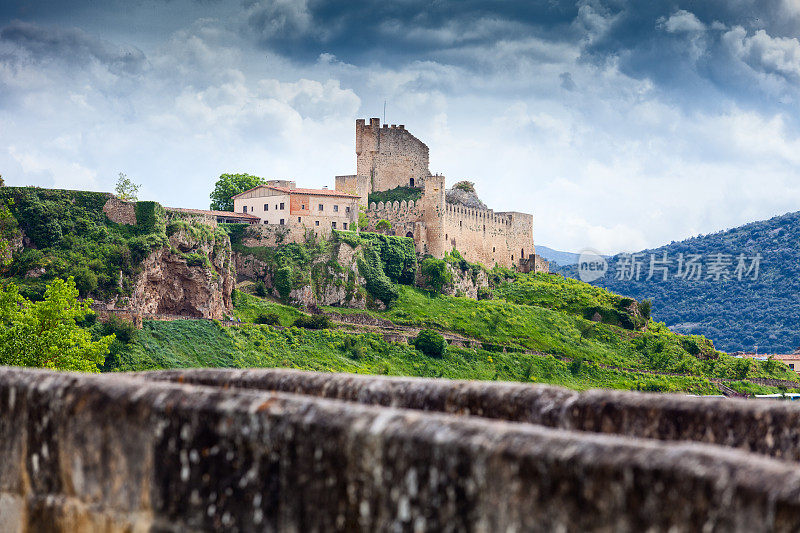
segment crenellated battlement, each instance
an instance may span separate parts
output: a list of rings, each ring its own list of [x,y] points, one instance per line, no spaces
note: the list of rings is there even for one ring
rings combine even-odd
[[[400,186],[423,187],[423,196],[419,200],[406,202],[370,203],[366,209],[370,229],[374,230],[378,221],[386,220],[391,224],[390,234],[413,236],[418,252],[440,258],[455,248],[468,260],[491,266],[497,264],[508,267],[528,265],[534,252],[532,215],[518,212],[496,212],[490,209],[478,209],[446,202],[445,177],[429,171],[429,149],[424,143],[408,132],[403,124],[382,124],[380,118],[356,119],[356,140],[357,172],[353,176],[337,176],[337,190],[356,191],[364,198],[371,192],[390,190]]]

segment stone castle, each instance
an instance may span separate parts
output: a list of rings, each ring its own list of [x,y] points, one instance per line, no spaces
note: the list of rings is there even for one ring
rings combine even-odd
[[[490,209],[475,208],[447,201],[445,177],[429,171],[429,148],[402,125],[381,125],[379,118],[371,118],[368,125],[364,119],[357,119],[355,129],[357,166],[355,175],[336,176],[336,190],[359,196],[369,219],[369,229],[374,230],[378,220],[388,220],[391,225],[391,232],[413,238],[418,252],[440,258],[456,248],[465,259],[487,265],[515,266],[522,271],[547,271],[548,264],[536,255],[533,238],[533,218],[530,214],[518,212],[496,212]],[[371,202],[367,204],[370,193],[390,190],[398,187],[421,188],[422,195],[419,201],[379,203]]]
[[[477,199],[469,206],[462,202],[450,200],[446,194],[445,176],[429,171],[429,148],[405,129],[404,125],[381,125],[379,118],[371,118],[368,125],[364,119],[356,119],[355,142],[357,160],[356,174],[335,176],[335,189],[300,189],[291,181],[271,181],[234,197],[234,210],[241,216],[252,216],[251,222],[263,225],[263,233],[280,232],[282,242],[301,241],[309,230],[319,235],[329,234],[333,229],[356,229],[359,210],[366,213],[371,231],[375,231],[379,221],[385,220],[390,223],[390,234],[413,238],[418,253],[441,258],[455,248],[466,260],[490,266],[514,267],[523,272],[548,270],[547,262],[535,255],[532,214],[517,212],[496,212],[487,208]],[[369,200],[370,194],[393,190],[400,186],[413,193],[407,201],[376,202]]]

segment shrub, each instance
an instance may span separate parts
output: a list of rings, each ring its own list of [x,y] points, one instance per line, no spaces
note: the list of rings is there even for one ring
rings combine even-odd
[[[415,348],[425,354],[431,357],[440,358],[445,354],[447,344],[443,336],[436,332],[428,329],[423,329],[412,342]]]
[[[463,180],[465,181],[460,181],[454,184],[452,188],[456,189],[471,193],[475,193],[474,182]]]
[[[309,329],[326,329],[330,327],[330,320],[328,316],[324,315],[303,315],[294,320],[293,326]]]
[[[281,325],[280,318],[276,313],[272,312],[261,312],[255,319],[255,323],[259,324],[270,325]]]
[[[477,291],[477,296],[478,300],[489,300],[493,299],[493,290],[489,287],[479,287]]]
[[[292,289],[293,269],[287,265],[278,269],[275,275],[275,287],[284,301],[288,300]]]
[[[98,278],[92,271],[85,267],[81,267],[75,270],[74,278],[75,284],[78,289],[81,296],[85,297],[98,288]]]
[[[131,321],[112,315],[103,325],[103,335],[115,334],[117,340],[125,344],[129,343],[136,337],[137,329]]]
[[[387,232],[391,229],[391,225],[389,221],[384,219],[382,219],[377,222],[375,227],[378,232]]]
[[[265,284],[263,280],[258,280],[255,285],[254,288],[254,294],[257,296],[262,297],[262,298],[267,296],[267,289]]]
[[[423,260],[420,266],[425,284],[436,292],[441,293],[444,286],[452,283],[452,275],[447,268],[447,263],[443,260],[428,257]]]
[[[584,365],[584,361],[583,357],[577,356],[569,363],[568,368],[570,372],[573,376],[577,376],[581,371]]]
[[[643,299],[639,304],[639,309],[641,316],[644,320],[648,320],[651,316],[652,302],[650,299]]]

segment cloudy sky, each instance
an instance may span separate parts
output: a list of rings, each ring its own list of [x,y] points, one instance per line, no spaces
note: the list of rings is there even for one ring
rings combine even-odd
[[[387,122],[403,124],[431,148],[431,170],[445,174],[449,180],[470,179],[490,208],[534,212],[536,242],[568,251],[591,246],[605,252],[632,251],[800,209],[800,0],[633,1],[627,0],[440,1],[164,0],[4,0],[0,5],[0,172],[8,184],[111,191],[120,171],[143,185],[141,197],[172,206],[207,208],[214,181],[222,172],[247,172],[270,178],[291,178],[306,186],[333,185],[333,175],[355,172],[354,119],[382,116],[385,100]]]

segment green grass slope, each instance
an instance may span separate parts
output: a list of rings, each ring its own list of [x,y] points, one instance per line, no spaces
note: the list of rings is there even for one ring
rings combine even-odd
[[[776,388],[759,386],[745,380],[761,376],[797,381],[795,373],[780,363],[747,361],[716,352],[710,342],[700,337],[682,337],[652,322],[644,332],[583,319],[584,309],[573,301],[566,310],[541,306],[548,300],[537,297],[535,305],[498,300],[482,300],[432,295],[403,285],[395,305],[386,311],[368,312],[398,323],[455,332],[486,342],[483,349],[466,349],[449,346],[443,358],[429,358],[405,343],[386,342],[379,333],[355,331],[348,326],[322,330],[308,330],[290,326],[301,313],[295,308],[242,293],[237,293],[235,315],[243,325],[230,327],[209,321],[147,322],[128,344],[118,344],[108,360],[107,370],[135,370],[190,367],[276,367],[374,374],[551,383],[581,390],[595,387],[656,391],[682,391],[699,394],[714,394],[719,391],[711,379],[723,378],[730,387],[747,392],[777,392]],[[600,301],[614,306],[616,296],[564,279],[563,286],[586,290],[584,305],[595,308]],[[538,277],[522,276],[501,291],[520,299]],[[281,327],[253,324],[264,312],[278,315]],[[332,312],[365,313],[358,310],[329,308]],[[540,279],[541,283],[558,284],[559,277]],[[562,300],[555,299],[555,306],[564,307]],[[548,355],[528,353],[524,350],[538,351]]]

